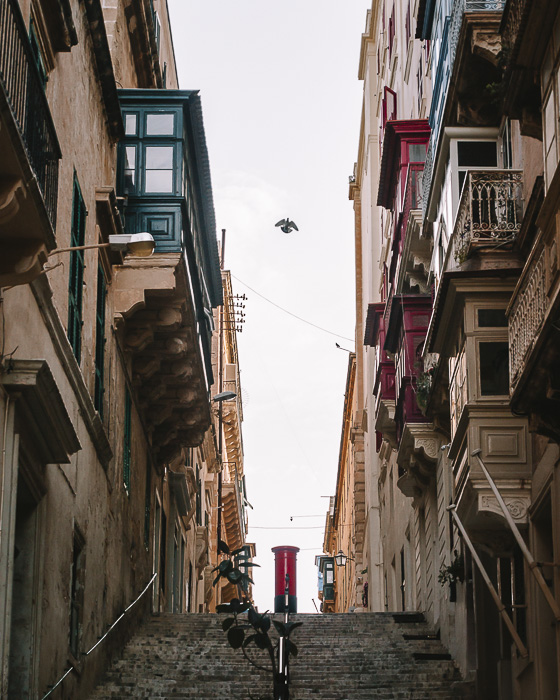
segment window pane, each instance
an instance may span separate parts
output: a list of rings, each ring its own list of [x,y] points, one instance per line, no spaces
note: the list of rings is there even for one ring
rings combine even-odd
[[[127,146],[125,149],[125,158],[124,181],[125,189],[129,192],[134,191],[136,179],[135,177],[136,157],[136,147],[132,146]]]
[[[478,309],[478,327],[507,327],[508,323],[504,309]]]
[[[496,142],[487,142],[466,141],[457,143],[458,155],[458,165],[464,167],[497,167],[497,146]]]
[[[173,169],[173,147],[146,147],[146,169],[150,170],[161,169]]]
[[[409,144],[409,162],[425,162],[426,156],[426,144]]]
[[[173,192],[173,170],[146,170],[146,183],[145,188],[146,192]]]
[[[146,135],[174,135],[174,114],[157,114],[148,114],[146,118]]]
[[[125,114],[125,135],[137,135],[137,114]]]
[[[479,345],[479,363],[481,394],[484,396],[507,395],[509,392],[509,361],[508,342],[503,342],[481,342]]]

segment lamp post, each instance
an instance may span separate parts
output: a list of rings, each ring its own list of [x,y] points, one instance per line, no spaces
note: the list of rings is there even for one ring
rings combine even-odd
[[[155,249],[155,242],[153,236],[146,232],[131,234],[119,234],[109,235],[109,241],[106,243],[94,244],[55,249],[48,254],[49,258],[57,254],[81,250],[96,249],[107,247],[116,251],[126,252],[135,257],[148,257],[152,255]]]
[[[353,559],[344,554],[342,550],[339,550],[338,554],[334,557],[336,565],[339,567],[346,566],[346,562],[349,560],[354,561]]]
[[[217,552],[219,555],[219,550],[221,538],[222,510],[222,476],[223,460],[222,456],[223,448],[223,439],[222,435],[223,429],[223,402],[225,401],[232,400],[238,396],[234,391],[224,391],[215,395],[212,400],[218,404],[218,430],[219,434],[218,439],[218,447],[220,462],[220,470],[218,474],[218,511],[217,534]]]

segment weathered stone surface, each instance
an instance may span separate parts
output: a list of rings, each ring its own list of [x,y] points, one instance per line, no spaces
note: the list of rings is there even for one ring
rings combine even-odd
[[[430,632],[421,614],[400,614],[398,623],[390,613],[365,613],[326,615],[296,615],[291,618],[305,623],[292,634],[299,654],[291,663],[290,700],[398,700],[474,698],[469,686],[462,682],[456,667],[438,640]],[[103,683],[92,696],[92,700],[108,700],[118,698],[179,698],[183,700],[225,697],[241,700],[272,697],[271,680],[266,672],[251,667],[240,652],[230,649],[221,627],[223,616],[204,614],[177,615],[161,614],[151,618],[126,647],[122,659],[116,662]],[[265,652],[257,661],[266,667]]]

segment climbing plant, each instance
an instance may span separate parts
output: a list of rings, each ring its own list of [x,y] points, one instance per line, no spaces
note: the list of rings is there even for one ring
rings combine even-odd
[[[221,627],[227,635],[228,642],[233,649],[240,649],[247,661],[257,669],[266,671],[271,673],[274,700],[288,700],[289,692],[284,671],[280,666],[280,645],[283,637],[285,645],[285,654],[296,657],[298,653],[297,647],[290,639],[291,632],[303,624],[299,622],[282,622],[271,618],[268,612],[259,613],[247,596],[243,594],[253,582],[247,570],[258,564],[248,561],[248,556],[244,548],[230,551],[226,543],[219,541],[219,552],[226,556],[213,571],[218,573],[213,583],[214,587],[223,579],[237,586],[239,597],[217,607],[217,613],[226,614]],[[266,651],[267,667],[256,657],[255,650]],[[273,626],[279,636],[274,640],[270,635]]]

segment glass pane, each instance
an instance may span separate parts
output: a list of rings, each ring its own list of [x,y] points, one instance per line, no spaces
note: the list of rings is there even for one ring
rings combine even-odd
[[[464,167],[497,167],[497,146],[496,142],[486,141],[462,141],[457,143],[458,157],[458,165]]]
[[[146,183],[145,188],[146,192],[173,192],[173,170],[146,170]]]
[[[425,162],[426,156],[426,144],[409,144],[409,162]]]
[[[173,147],[146,147],[146,170],[165,169],[173,169]]]
[[[504,309],[478,309],[478,327],[507,327],[508,323]]]
[[[125,114],[125,135],[137,135],[137,114]]]
[[[148,114],[146,118],[146,135],[174,135],[174,114],[159,114]]]
[[[481,394],[485,396],[507,395],[509,392],[509,362],[508,341],[501,342],[481,342],[479,345],[479,363]]]
[[[134,170],[136,163],[136,147],[132,146],[127,146],[125,150],[125,170]]]

